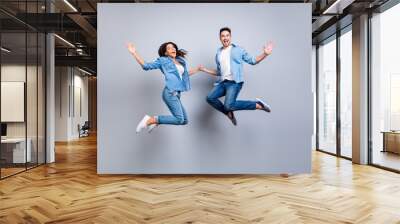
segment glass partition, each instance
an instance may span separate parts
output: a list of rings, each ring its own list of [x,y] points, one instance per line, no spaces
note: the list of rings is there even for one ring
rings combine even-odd
[[[0,65],[1,69],[0,78],[0,113],[1,133],[0,156],[0,178],[4,178],[36,166],[45,163],[45,71],[46,52],[45,47],[46,42],[45,35],[35,28],[13,17],[13,14],[6,14],[0,11],[0,44],[1,48]],[[0,5],[3,9],[12,10],[16,13],[15,15],[20,16],[24,13],[43,13],[45,9],[44,6],[45,1],[1,1]]]
[[[31,150],[27,150],[26,137],[26,109],[25,105],[26,95],[26,81],[27,67],[26,62],[27,58],[26,45],[26,32],[3,33],[1,35],[1,79],[0,77],[1,85],[1,104],[0,108],[1,114],[1,126],[2,132],[0,149],[1,151],[1,175],[4,177],[26,170],[26,162],[31,162]]]

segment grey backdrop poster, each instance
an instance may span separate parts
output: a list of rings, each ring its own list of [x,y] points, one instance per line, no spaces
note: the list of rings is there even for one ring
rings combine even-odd
[[[313,124],[313,101],[311,87],[311,4],[264,4],[260,3],[232,4],[106,4],[98,4],[98,174],[233,174],[250,173],[255,174],[278,173],[302,173],[311,171],[311,140]],[[208,93],[213,87],[215,77],[200,72],[191,77],[192,90],[183,94],[181,100],[188,114],[189,124],[185,126],[160,126],[149,134],[145,131],[135,134],[135,127],[145,114],[158,115],[170,113],[162,100],[161,95],[164,84],[163,74],[158,70],[144,71],[128,52],[125,45],[129,41],[135,44],[139,53],[147,61],[152,61],[158,57],[157,51],[162,42],[173,41],[180,47],[190,52],[187,59],[191,66],[202,64],[210,68],[215,68],[214,58],[217,48],[221,46],[219,39],[219,29],[225,26],[232,28],[232,42],[241,46],[253,55],[260,55],[264,44],[269,40],[274,41],[275,45],[272,55],[257,65],[244,65],[244,84],[238,99],[252,99],[259,97],[266,100],[272,107],[272,114],[261,111],[239,111],[235,112],[238,123],[236,127],[222,114],[213,109],[205,100]]]

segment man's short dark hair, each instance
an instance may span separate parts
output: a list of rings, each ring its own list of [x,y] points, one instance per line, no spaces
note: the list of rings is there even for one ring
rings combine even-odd
[[[225,27],[221,28],[219,34],[222,35],[220,34],[224,31],[228,31],[231,35],[231,29],[228,27]]]

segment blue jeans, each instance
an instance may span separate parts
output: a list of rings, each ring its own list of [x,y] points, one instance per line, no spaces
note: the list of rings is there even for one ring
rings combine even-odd
[[[257,101],[251,101],[237,100],[237,97],[242,87],[243,82],[239,83],[232,81],[224,80],[224,81],[215,86],[212,91],[208,94],[207,98],[207,102],[216,109],[221,112],[225,114],[231,111],[244,110],[255,110]],[[218,98],[225,96],[225,100],[224,105]]]
[[[165,87],[163,91],[162,96],[163,100],[169,109],[172,114],[173,115],[161,115],[156,117],[157,123],[160,124],[183,125],[186,125],[188,122],[187,115],[185,110],[180,100],[181,95],[180,91],[172,91]]]

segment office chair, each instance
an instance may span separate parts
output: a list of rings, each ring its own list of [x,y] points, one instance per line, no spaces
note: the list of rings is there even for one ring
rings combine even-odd
[[[79,123],[78,126],[79,134],[79,138],[82,137],[87,137],[89,134],[90,124],[89,126],[89,121],[85,121],[85,123],[80,127]]]

